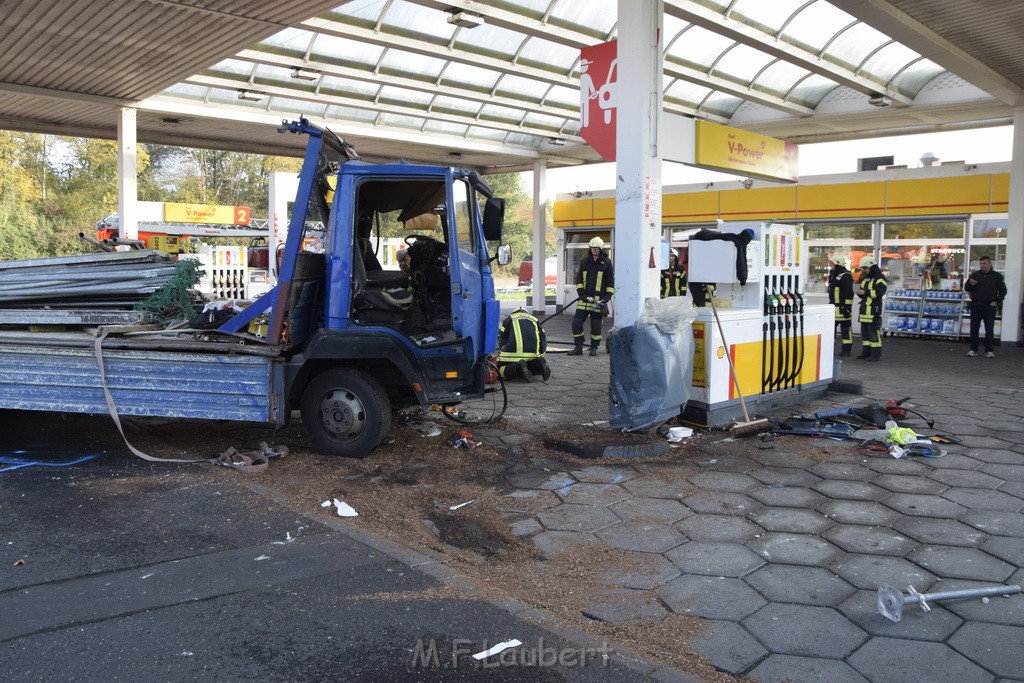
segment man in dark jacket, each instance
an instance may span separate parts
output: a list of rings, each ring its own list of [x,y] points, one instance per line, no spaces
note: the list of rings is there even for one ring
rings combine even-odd
[[[872,362],[881,361],[881,320],[883,308],[883,298],[887,290],[887,281],[879,268],[874,256],[868,255],[861,258],[859,268],[861,272],[860,287],[858,294],[861,298],[859,313],[859,320],[861,324],[862,352],[858,358]]]
[[[661,288],[660,297],[662,299],[673,296],[685,296],[687,293],[687,280],[686,273],[682,265],[678,263],[678,253],[676,249],[670,249],[669,254],[669,267],[661,271]]]
[[[595,237],[589,241],[590,253],[580,264],[575,281],[578,297],[576,312],[572,322],[572,334],[575,348],[568,355],[581,356],[584,343],[583,326],[588,315],[591,319],[590,356],[596,356],[602,336],[602,322],[610,300],[614,293],[614,270],[611,260],[603,253],[604,241],[599,237]]]
[[[505,318],[499,328],[498,345],[500,352],[498,363],[498,371],[504,379],[509,381],[521,379],[532,383],[537,375],[546,381],[550,378],[551,371],[545,359],[546,345],[546,337],[536,318],[523,308],[518,308]]]
[[[832,268],[828,276],[828,286],[829,302],[836,308],[835,323],[839,328],[842,342],[840,356],[850,356],[853,342],[852,331],[852,312],[854,293],[852,274],[840,262],[830,261]]]
[[[985,356],[990,358],[994,357],[993,344],[995,316],[1007,293],[1004,276],[992,269],[991,257],[984,255],[979,260],[980,269],[970,274],[964,288],[970,295],[970,350],[967,355],[971,357],[977,356],[979,341],[980,322],[985,322]]]

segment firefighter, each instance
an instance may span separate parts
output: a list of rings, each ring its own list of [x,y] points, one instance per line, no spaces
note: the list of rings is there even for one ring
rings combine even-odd
[[[850,356],[853,342],[852,333],[852,311],[854,299],[854,292],[852,275],[841,262],[829,260],[832,267],[828,277],[828,288],[829,302],[836,308],[835,323],[841,334],[841,349],[840,356]]]
[[[874,256],[868,255],[860,258],[859,269],[861,274],[859,295],[861,299],[859,313],[859,320],[861,324],[862,352],[859,358],[867,361],[876,362],[881,360],[881,322],[883,307],[883,298],[887,290],[887,281],[878,266]]]
[[[572,334],[575,348],[567,355],[578,356],[582,355],[584,341],[583,328],[585,320],[590,316],[590,356],[596,356],[602,337],[602,320],[607,311],[608,304],[614,293],[614,275],[613,264],[603,250],[604,242],[601,237],[595,237],[589,241],[589,254],[581,261],[575,280],[578,297],[577,307],[572,323]]]
[[[661,270],[661,290],[660,297],[663,299],[672,296],[685,296],[687,293],[687,278],[685,269],[678,262],[678,251],[675,249],[669,249],[669,268]]]
[[[537,319],[523,308],[518,308],[503,320],[499,327],[498,345],[500,350],[498,362],[498,369],[503,379],[510,381],[517,380],[534,381],[536,376],[540,376],[545,382],[550,378],[551,372],[544,355],[546,351],[546,337]]]

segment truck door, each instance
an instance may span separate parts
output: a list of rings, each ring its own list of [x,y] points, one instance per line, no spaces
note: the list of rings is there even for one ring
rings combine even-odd
[[[483,301],[483,278],[480,264],[486,262],[486,245],[481,244],[475,206],[472,200],[473,195],[469,185],[464,179],[456,178],[448,171],[448,194],[447,205],[453,208],[448,212],[449,234],[458,237],[451,246],[458,253],[451,261],[458,264],[452,287],[452,303],[453,329],[464,338],[472,340],[472,357],[479,357],[483,351],[484,336],[482,311]]]

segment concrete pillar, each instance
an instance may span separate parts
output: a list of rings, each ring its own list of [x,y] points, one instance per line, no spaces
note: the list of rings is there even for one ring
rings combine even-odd
[[[1004,273],[1008,292],[1002,309],[1001,342],[1020,342],[1020,307],[1022,299],[1022,270],[1024,266],[1024,107],[1014,109],[1014,126],[1010,178],[1006,257],[1006,265]]]
[[[618,27],[616,105],[616,216],[613,257],[616,289],[614,308],[615,324],[620,327],[634,325],[641,312],[645,297],[658,297],[661,226],[661,163],[658,134],[662,102],[662,46],[663,0],[618,0]]]
[[[545,312],[546,291],[545,284],[546,232],[546,210],[547,204],[545,195],[546,177],[546,161],[537,159],[534,163],[533,172],[533,235],[532,252],[533,274],[532,295],[533,305],[532,310],[534,315],[542,316]]]
[[[136,110],[131,108],[120,108],[117,129],[118,157],[118,195],[119,239],[138,239],[137,175],[138,171],[137,148]]]
[[[268,191],[269,225],[268,243],[269,247],[269,276],[273,284],[277,283],[278,271],[276,254],[279,246],[285,244],[287,237],[290,217],[287,208],[288,202],[294,199],[298,184],[298,179],[295,173],[275,172],[270,174]]]

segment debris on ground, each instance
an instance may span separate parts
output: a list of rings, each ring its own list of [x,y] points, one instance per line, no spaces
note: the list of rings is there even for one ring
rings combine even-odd
[[[333,504],[336,509],[338,516],[343,517],[357,517],[358,513],[355,509],[346,503],[335,498],[331,501],[323,501],[320,507],[325,508],[329,507]]]

